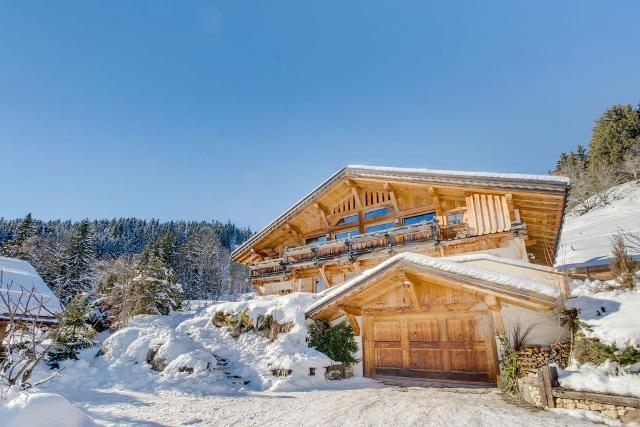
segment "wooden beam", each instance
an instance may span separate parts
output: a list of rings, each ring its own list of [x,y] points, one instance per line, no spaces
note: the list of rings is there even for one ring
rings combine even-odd
[[[499,298],[494,295],[488,294],[490,295],[486,295],[484,299],[486,304],[487,304],[491,313],[495,330],[498,335],[505,335],[505,330],[504,325],[501,313],[501,306]]]
[[[357,320],[354,315],[346,313],[346,316],[350,325],[353,330],[355,336],[360,336],[360,329]]]
[[[327,287],[331,287],[332,285],[331,281],[329,279],[324,265],[323,265],[319,267],[319,272]]]
[[[404,271],[400,271],[398,275],[399,278],[402,282],[409,296],[414,311],[421,311],[421,307],[416,291],[414,283],[409,279]]]
[[[463,303],[435,304],[425,305],[421,306],[421,313],[432,316],[436,316],[440,315],[444,316],[448,316],[476,311],[487,311],[489,307],[485,302],[476,302],[474,303]],[[362,310],[369,314],[377,314],[381,315],[386,314],[415,314],[416,311],[413,306],[402,308],[395,307],[385,308],[371,308],[366,307]]]
[[[517,222],[516,221],[515,209],[514,206],[513,197],[511,193],[506,193],[505,196],[507,206],[511,223]]]
[[[396,214],[400,212],[400,210],[398,202],[394,191],[390,185],[389,183],[385,182],[383,185],[384,189],[389,193],[392,203],[396,212]]]
[[[314,206],[320,213],[320,215],[327,228],[331,226],[330,225],[328,218],[329,213],[328,212],[319,202],[314,202]]]
[[[355,269],[358,274],[362,273],[362,271],[361,262],[357,260],[353,262],[353,265]]]
[[[360,196],[359,188],[358,187],[352,180],[348,179],[346,182],[348,186],[351,190],[355,200],[357,209],[363,209],[363,204],[361,199]]]
[[[442,215],[442,210],[439,197],[436,188],[432,186],[428,186],[428,192],[432,199],[435,211],[437,217],[441,217]],[[444,219],[442,218],[438,218],[442,221]]]
[[[362,314],[362,308],[354,306],[348,305],[339,305],[339,308],[346,313],[350,315],[357,316],[361,316]]]

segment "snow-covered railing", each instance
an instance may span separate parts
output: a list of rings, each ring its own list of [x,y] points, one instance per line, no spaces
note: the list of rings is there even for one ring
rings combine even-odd
[[[307,245],[285,249],[284,257],[255,263],[250,266],[252,278],[266,278],[284,274],[292,267],[300,267],[306,265],[316,265],[335,258],[345,256],[352,258],[374,251],[400,245],[407,245],[440,240],[441,231],[435,220],[416,224],[410,225],[324,242],[318,242]]]

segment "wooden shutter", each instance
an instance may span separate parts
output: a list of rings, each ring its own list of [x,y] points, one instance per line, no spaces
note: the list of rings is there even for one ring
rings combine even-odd
[[[482,235],[492,233],[507,231],[511,229],[511,221],[506,196],[479,194],[473,194],[466,197],[467,213],[467,221],[471,230],[471,235]]]

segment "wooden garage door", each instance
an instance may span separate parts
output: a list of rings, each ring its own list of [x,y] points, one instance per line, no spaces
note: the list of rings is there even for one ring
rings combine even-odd
[[[365,354],[367,369],[371,376],[401,376],[440,380],[451,380],[475,382],[495,382],[495,375],[490,365],[494,361],[492,346],[493,337],[490,332],[488,315],[482,313],[472,314],[456,314],[451,316],[407,315],[372,317],[367,319],[365,332],[368,345],[365,349]]]

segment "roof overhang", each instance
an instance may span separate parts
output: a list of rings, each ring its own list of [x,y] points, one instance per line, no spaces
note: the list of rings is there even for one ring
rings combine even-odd
[[[490,294],[510,303],[534,310],[543,311],[554,309],[561,299],[561,290],[551,284],[533,281],[477,268],[460,265],[452,261],[415,254],[402,254],[393,257],[381,264],[344,283],[324,292],[324,296],[306,310],[307,317],[324,318],[324,314],[338,310],[342,302],[366,291],[380,282],[401,271],[406,273],[435,278],[455,284],[467,290]]]
[[[353,165],[342,168],[287,210],[279,217],[255,234],[233,251],[231,256],[233,261],[237,261],[239,257],[267,235],[290,220],[295,215],[312,204],[313,201],[331,189],[344,178],[369,179],[379,181],[391,180],[422,184],[434,184],[529,192],[538,192],[561,195],[565,198],[570,186],[569,178],[559,176],[480,172],[454,171],[368,166],[358,165]]]

